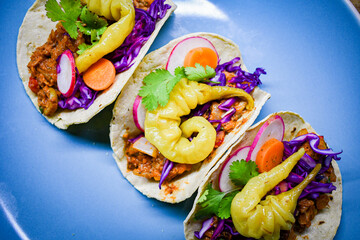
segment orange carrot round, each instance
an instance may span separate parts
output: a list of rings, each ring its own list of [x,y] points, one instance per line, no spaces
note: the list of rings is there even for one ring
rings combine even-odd
[[[189,51],[185,57],[184,63],[184,67],[195,67],[195,64],[198,63],[204,67],[209,66],[213,68],[216,68],[218,61],[218,57],[215,51],[209,48],[205,47],[199,47],[193,49]]]
[[[86,71],[83,76],[84,83],[90,88],[94,90],[99,91],[104,90],[111,86],[114,81],[116,72],[114,66],[111,61],[107,60],[108,59],[101,58]]]
[[[255,161],[258,167],[260,173],[269,171],[270,170],[282,162],[284,147],[283,143],[275,138],[271,138],[263,144],[258,153]]]

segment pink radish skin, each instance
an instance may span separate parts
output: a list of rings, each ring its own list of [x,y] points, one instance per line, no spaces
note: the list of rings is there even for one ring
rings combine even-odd
[[[75,68],[75,61],[72,52],[69,50],[65,50],[60,56],[58,63],[57,70],[57,83],[59,91],[66,97],[70,97],[74,91],[76,75]]]
[[[276,115],[267,120],[261,127],[258,132],[251,146],[250,145],[250,150],[247,156],[246,160],[248,161],[250,160],[255,161],[256,159],[257,154],[260,149],[265,142],[272,138],[274,138],[280,141],[282,141],[284,136],[285,127],[283,119],[280,116]]]
[[[144,106],[141,102],[142,99],[143,98],[138,95],[137,95],[134,102],[133,107],[133,119],[137,128],[143,132],[144,132],[144,126],[146,114],[146,110]]]
[[[178,67],[183,67],[185,58],[189,51],[195,48],[202,47],[206,47],[212,49],[217,55],[217,56],[219,60],[219,56],[214,46],[210,41],[205,38],[201,37],[189,37],[179,42],[172,50],[168,59],[168,61],[166,65],[166,69],[171,73],[174,74],[175,69]]]
[[[237,188],[237,186],[233,184],[229,177],[231,163],[237,160],[241,161],[242,159],[246,159],[250,149],[250,146],[246,146],[248,147],[244,147],[237,150],[229,157],[228,158],[223,165],[220,172],[218,182],[219,188],[221,192],[227,192],[229,191]]]

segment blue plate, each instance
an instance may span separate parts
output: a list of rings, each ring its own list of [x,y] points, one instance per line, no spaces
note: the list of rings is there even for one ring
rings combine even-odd
[[[105,109],[88,123],[71,127],[66,131],[60,130],[48,123],[35,109],[25,92],[16,68],[16,47],[17,33],[27,9],[32,5],[32,1],[1,1],[1,63],[0,138],[1,142],[0,157],[0,239],[184,239],[182,223],[193,204],[194,196],[183,203],[172,205],[147,198],[133,188],[122,176],[113,158],[108,136],[112,105]],[[325,136],[328,143],[335,150],[345,150],[339,163],[343,177],[343,209],[341,222],[336,239],[356,239],[360,234],[358,219],[360,212],[359,198],[360,194],[359,128],[360,110],[360,18],[348,1],[256,1],[252,0],[230,1],[191,0],[187,1],[175,1],[178,8],[162,29],[151,50],[159,48],[172,39],[188,33],[201,31],[218,33],[231,39],[240,46],[245,63],[251,72],[257,67],[264,67],[268,74],[262,77],[262,88],[272,94],[272,98],[266,103],[257,121],[275,111],[290,110],[299,113],[321,134]]]

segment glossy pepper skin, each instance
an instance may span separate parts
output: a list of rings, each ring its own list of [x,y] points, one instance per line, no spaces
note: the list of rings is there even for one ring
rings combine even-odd
[[[261,201],[262,198],[281,181],[286,178],[296,164],[306,151],[302,148],[292,155],[282,163],[269,171],[261,174],[251,179],[239,193],[234,198],[231,205],[231,216],[235,227],[240,234],[246,237],[250,237],[258,239],[262,238],[274,240],[280,238],[280,230],[290,230],[295,220],[293,214],[296,207],[298,198],[305,187],[313,180],[320,169],[322,165],[318,164],[308,176],[299,184],[294,188],[288,191],[275,196],[271,195],[267,196],[265,200]]]
[[[88,49],[83,53],[76,58],[76,65],[80,73],[86,71],[90,66],[96,62],[101,58],[107,54],[114,51],[122,44],[125,39],[131,32],[134,26],[135,22],[135,11],[132,0],[86,0],[81,1],[86,4],[89,10],[110,20],[115,20],[116,22],[110,25],[103,34],[100,39],[99,43]]]
[[[251,110],[254,106],[254,100],[250,95],[241,89],[233,88],[229,87],[211,86],[193,81],[183,78],[174,88],[170,94],[170,99],[165,107],[160,107],[153,111],[147,111],[145,122],[145,136],[165,157],[174,162],[192,164],[198,163],[206,158],[212,151],[214,147],[216,138],[216,131],[210,122],[202,117],[194,117],[185,121],[180,125],[182,116],[188,115],[192,109],[196,108],[197,104],[203,104],[213,100],[234,97],[246,98],[247,104],[246,109]],[[187,139],[194,133],[199,133],[193,138],[191,142]]]

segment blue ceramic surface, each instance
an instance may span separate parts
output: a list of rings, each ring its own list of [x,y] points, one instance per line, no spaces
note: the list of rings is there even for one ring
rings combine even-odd
[[[191,208],[194,196],[183,203],[172,205],[147,198],[137,191],[123,178],[114,161],[108,137],[112,105],[105,109],[88,123],[70,127],[67,131],[60,130],[48,123],[35,109],[25,92],[16,68],[16,46],[17,34],[23,18],[32,1],[21,0],[17,1],[1,1],[1,6],[0,103],[0,239],[184,239],[182,222]],[[271,113],[282,110],[290,110],[298,113],[326,138],[329,145],[335,150],[345,150],[339,163],[343,177],[343,207],[341,223],[335,239],[357,239],[360,234],[358,218],[360,214],[359,138],[360,96],[360,17],[346,1],[275,1],[257,1],[253,0],[225,1],[192,0],[188,1],[174,1],[179,6],[160,32],[151,49],[155,50],[172,39],[188,33],[201,31],[218,33],[231,39],[240,46],[246,66],[253,72],[257,66],[265,68],[267,73],[262,79],[262,88],[273,95],[264,107],[257,121]]]

